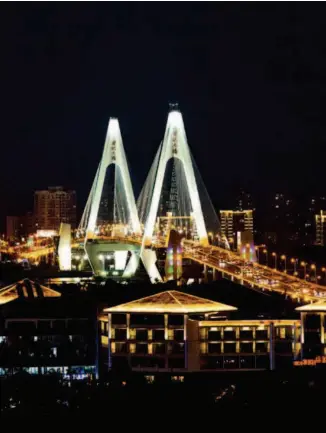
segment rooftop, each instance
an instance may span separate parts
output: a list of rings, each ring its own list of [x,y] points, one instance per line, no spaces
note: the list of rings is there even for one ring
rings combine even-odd
[[[60,293],[45,286],[39,284],[33,281],[28,279],[24,279],[10,285],[1,289],[0,290],[0,305],[5,304],[18,298],[21,299],[25,298],[30,299],[49,297],[59,297],[62,295]]]
[[[299,307],[296,308],[296,311],[305,312],[309,312],[314,311],[319,312],[326,311],[326,299],[313,303],[309,304]]]
[[[235,307],[217,302],[174,290],[169,291],[166,291],[130,302],[113,307],[105,309],[104,312],[136,313],[204,313],[224,311],[233,311],[238,309]]]

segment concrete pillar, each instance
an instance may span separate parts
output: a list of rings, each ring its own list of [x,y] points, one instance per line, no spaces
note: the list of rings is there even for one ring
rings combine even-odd
[[[126,316],[126,323],[127,327],[126,332],[127,340],[131,339],[130,338],[130,313],[127,313]]]
[[[204,264],[204,282],[207,283],[208,281],[207,266],[208,265]]]
[[[324,323],[325,313],[321,313],[320,315],[321,327],[321,344],[325,344],[325,334]]]
[[[112,320],[112,315],[110,312],[108,315],[108,368],[111,368],[112,366],[111,349],[111,341],[112,330],[111,326]]]
[[[217,272],[216,268],[213,268],[213,281],[216,281],[217,277]]]
[[[275,359],[274,340],[274,327],[273,323],[271,323],[269,328],[270,348],[269,346],[270,352],[270,370],[274,370],[275,368]]]

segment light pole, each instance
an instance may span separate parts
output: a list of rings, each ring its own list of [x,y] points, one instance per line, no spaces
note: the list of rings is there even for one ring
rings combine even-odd
[[[315,264],[311,264],[310,269],[314,271],[314,276],[315,282],[317,282],[317,278],[316,271],[317,273],[316,266]]]
[[[306,281],[306,269],[307,263],[303,261],[301,261],[300,266],[302,266],[304,269],[304,278]]]
[[[256,246],[255,249],[256,250],[258,263],[260,263],[259,248],[260,247]]]
[[[325,281],[325,286],[326,284],[326,267],[322,267],[321,270],[325,275],[324,279]]]
[[[284,262],[284,271],[286,274],[287,270],[287,264],[286,259],[287,259],[286,255],[283,254],[281,257],[281,260],[285,261]]]
[[[274,256],[275,262],[275,270],[277,270],[277,253],[273,252],[272,253],[273,258]]]
[[[265,249],[263,249],[263,253],[266,254],[266,266],[268,266],[268,251],[265,247]]]
[[[297,259],[295,258],[291,258],[291,260],[290,260],[293,265],[294,269],[294,275],[298,274],[297,273]]]

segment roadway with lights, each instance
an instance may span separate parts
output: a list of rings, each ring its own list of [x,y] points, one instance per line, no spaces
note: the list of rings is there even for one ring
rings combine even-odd
[[[205,266],[216,270],[226,277],[239,284],[249,287],[272,291],[287,295],[305,302],[314,301],[318,300],[326,296],[326,286],[318,285],[266,266],[253,262],[249,262],[242,258],[236,253],[217,246],[202,246],[197,242],[189,240],[183,240],[183,257],[190,259]],[[38,261],[42,256],[46,256],[55,252],[55,248],[53,244],[49,243],[48,245],[42,245],[30,247],[21,245],[17,247],[2,248],[2,252],[15,254],[18,261],[25,259]],[[111,237],[107,236],[96,236],[92,240],[119,243],[127,243],[142,244],[142,236]],[[158,238],[153,243],[152,248],[162,248],[167,246],[167,240]],[[82,245],[75,242],[72,245],[73,248]]]
[[[243,285],[266,290],[278,292],[306,302],[319,300],[326,295],[326,287],[306,281],[288,274],[254,262],[248,262],[235,253],[216,246],[203,246],[191,241],[185,240],[183,244],[183,256],[197,262],[221,272],[223,276],[227,276],[232,280]]]

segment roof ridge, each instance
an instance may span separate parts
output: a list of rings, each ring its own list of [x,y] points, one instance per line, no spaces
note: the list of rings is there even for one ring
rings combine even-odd
[[[173,295],[172,291],[168,291],[168,292],[178,304],[182,307],[183,307],[183,304]]]

